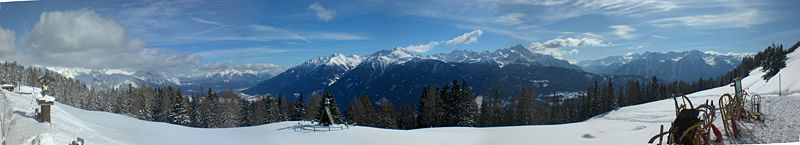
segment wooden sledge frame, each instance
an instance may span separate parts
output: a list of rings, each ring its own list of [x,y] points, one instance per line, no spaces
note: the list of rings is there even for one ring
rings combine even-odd
[[[687,96],[680,94],[673,94],[673,98],[675,105],[676,113],[676,117],[680,112],[681,110],[686,109],[693,108],[699,110],[700,114],[698,116],[700,122],[694,125],[685,131],[680,135],[674,135],[670,133],[674,131],[674,124],[664,133],[664,127],[665,126],[661,125],[659,134],[652,137],[647,143],[653,143],[657,138],[659,145],[663,143],[663,136],[668,134],[667,144],[677,144],[672,141],[679,140],[688,135],[694,136],[694,140],[691,141],[695,144],[711,144],[711,131],[715,117],[716,108],[714,106],[713,101],[708,101],[695,107],[691,101]],[[681,101],[678,101],[678,98],[681,98]]]

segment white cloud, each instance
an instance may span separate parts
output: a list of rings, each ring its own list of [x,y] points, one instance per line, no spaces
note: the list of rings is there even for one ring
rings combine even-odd
[[[703,28],[714,29],[735,28],[750,27],[750,26],[764,23],[768,22],[768,19],[760,13],[760,11],[756,9],[743,9],[726,13],[703,15],[688,16],[665,18],[648,21],[647,23],[660,27],[674,27],[683,26]]]
[[[510,25],[516,25],[524,23],[524,20],[522,20],[522,16],[523,17],[526,15],[522,13],[509,13],[499,17],[494,21],[501,24]]]
[[[640,45],[635,47],[631,46],[628,46],[627,49],[630,50],[635,50],[640,49],[645,47],[641,45]]]
[[[660,35],[651,35],[651,37],[661,39],[668,39],[668,37]]]
[[[566,47],[571,47],[590,46],[601,47],[608,46],[608,44],[604,44],[604,41],[600,39],[596,38],[575,38],[569,37],[567,38],[559,38],[546,41],[543,43],[543,46],[551,48]]]
[[[155,28],[166,28],[180,25],[183,18],[186,18],[186,13],[191,12],[190,8],[193,8],[201,3],[199,1],[187,0],[176,0],[172,1],[139,1],[127,3],[122,3],[122,8],[118,13],[117,17],[121,23],[125,24],[126,28],[132,27],[134,30],[145,31]]]
[[[325,9],[319,2],[315,2],[308,6],[308,9],[310,9],[314,11],[319,19],[324,21],[327,22],[333,19],[335,13],[332,11]]]
[[[456,24],[455,26],[461,29],[480,29],[483,31],[500,34],[505,35],[512,38],[525,41],[529,41],[533,39],[534,37],[533,33],[528,33],[528,31],[516,31],[505,29],[491,27],[483,26],[477,26],[460,24]]]
[[[601,14],[615,16],[629,16],[638,17],[650,14],[670,11],[679,7],[674,1],[639,0],[574,0],[576,1],[566,2],[550,9],[538,16],[545,20],[562,20],[581,16],[589,14]]]
[[[196,17],[191,17],[192,20],[196,22],[205,24],[214,25],[221,25],[221,23],[214,21],[204,19]]]
[[[569,37],[567,38],[558,38],[549,40],[542,42],[533,42],[530,44],[530,48],[534,52],[554,56],[552,57],[561,58],[567,55],[576,55],[579,51],[577,47],[589,46],[596,47],[602,47],[609,46],[609,44],[605,44],[603,40],[599,38],[575,38]],[[573,47],[569,50],[562,50],[567,47]]]
[[[345,40],[343,41],[350,40],[364,40],[371,39],[368,37],[347,33],[331,32],[315,32],[311,33],[304,34],[308,39],[321,40]]]
[[[1,27],[0,28],[0,56],[5,56],[9,54],[14,52],[15,46],[15,32],[11,30],[5,29]]]
[[[585,32],[587,33],[582,33],[582,35],[583,37],[592,38],[600,39],[603,38],[601,35],[589,32]]]
[[[267,25],[252,24],[242,28],[246,33],[242,34],[236,33],[225,33],[213,35],[200,35],[178,36],[174,38],[184,41],[186,40],[193,41],[258,41],[262,42],[277,41],[286,41],[290,43],[298,43],[295,41],[302,41],[300,42],[310,43],[314,40],[330,40],[337,41],[360,40],[366,40],[371,38],[355,34],[336,32],[322,32],[316,31],[300,32],[296,32]]]
[[[613,25],[608,28],[614,29],[613,34],[621,38],[626,39],[632,39],[636,37],[637,36],[631,33],[635,31],[635,29],[627,25]]]
[[[268,41],[273,40],[268,38],[278,39],[282,39],[284,38],[290,40],[292,39],[305,41],[306,43],[310,42],[307,38],[299,34],[283,29],[281,29],[266,25],[258,25],[254,24],[248,26],[255,31],[266,32],[270,33],[269,36],[263,37],[260,38],[267,38],[266,40]],[[273,35],[275,34],[279,35],[277,36]]]
[[[240,48],[222,49],[205,51],[194,53],[194,55],[200,56],[205,58],[222,57],[234,57],[251,56],[268,55],[270,54],[287,52],[290,50],[282,49],[278,49],[266,47],[250,47],[248,48]]]
[[[498,0],[497,2],[508,4],[523,4],[527,5],[544,6],[549,6],[565,4],[566,3],[571,1],[569,0]]]
[[[412,45],[411,45],[404,47],[399,48],[402,49],[414,52],[422,53],[426,52],[430,50],[434,47],[439,45],[442,42],[436,41],[432,41],[426,44]]]
[[[450,40],[432,41],[428,43],[424,44],[411,45],[403,47],[400,47],[400,49],[408,50],[408,51],[420,53],[424,53],[441,44],[444,43],[448,45],[455,45],[468,44],[476,42],[478,38],[479,37],[483,34],[482,30],[477,29],[472,31],[471,31],[458,36]]]
[[[200,64],[200,58],[191,55],[179,54],[156,48],[145,48],[145,44],[141,40],[128,38],[125,31],[120,24],[113,20],[101,17],[91,10],[81,8],[81,10],[46,12],[41,14],[40,20],[34,26],[33,30],[23,41],[19,58],[22,62],[48,66],[94,68],[122,68],[138,70],[169,71],[175,71],[185,68],[192,68]]]
[[[595,9],[603,11],[603,13],[610,15],[625,15],[638,16],[642,14],[649,13],[664,12],[669,11],[678,7],[678,5],[673,1],[642,0],[579,0],[575,2],[585,8]]]
[[[446,42],[447,45],[470,44],[476,42],[478,39],[483,33],[483,31],[479,29],[477,29],[470,32],[465,33],[457,37],[447,41]]]

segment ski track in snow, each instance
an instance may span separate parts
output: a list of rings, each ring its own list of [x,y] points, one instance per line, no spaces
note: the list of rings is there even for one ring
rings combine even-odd
[[[800,137],[800,120],[795,120],[800,118],[800,94],[793,94],[793,95],[781,97],[769,96],[770,99],[762,100],[762,110],[764,113],[765,126],[759,123],[745,122],[742,123],[746,131],[743,131],[743,138],[736,141],[739,143],[755,144],[760,143],[791,142],[796,142]]]

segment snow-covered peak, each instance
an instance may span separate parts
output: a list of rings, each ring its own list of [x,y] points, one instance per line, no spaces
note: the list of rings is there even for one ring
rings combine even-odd
[[[52,71],[56,72],[68,78],[74,78],[77,76],[84,74],[101,73],[99,74],[113,75],[117,74],[122,75],[132,75],[136,72],[120,69],[95,69],[79,68],[57,67],[43,67],[45,68]]]
[[[708,51],[702,52],[707,55],[720,56],[730,56],[734,57],[741,58],[748,56],[752,56],[756,54],[754,53],[742,53],[732,52],[728,52],[722,53],[724,52]]]
[[[327,61],[326,65],[333,66],[344,66],[348,69],[352,69],[363,61],[363,59],[361,56],[355,55],[347,56],[340,54],[335,54],[330,57],[328,63]]]
[[[237,64],[230,62],[226,63],[205,64],[199,67],[195,72],[181,77],[225,77],[240,76],[248,74],[251,75],[263,75],[265,74],[270,75],[274,75],[283,72],[286,68],[273,64]]]
[[[307,61],[300,66],[304,66],[313,68],[324,65],[327,66],[335,66],[342,67],[347,70],[353,69],[354,68],[364,60],[364,57],[356,55],[352,55],[348,56],[341,54],[333,54],[329,56],[320,57],[313,59]]]
[[[447,62],[476,63],[497,63],[499,68],[512,63],[535,63],[540,65],[576,69],[581,69],[567,61],[555,58],[549,55],[535,53],[529,49],[521,45],[517,45],[512,47],[504,49],[500,49],[492,51],[486,51],[478,52],[467,50],[455,50],[449,53],[435,54],[428,57],[431,59],[435,59]]]
[[[713,65],[711,66],[716,65],[719,63],[724,63],[733,65],[737,65],[733,62],[739,62],[743,58],[748,56],[752,56],[755,54],[753,53],[740,53],[730,52],[724,53],[712,51],[706,51],[702,53],[704,54],[703,59],[705,60],[706,64]]]
[[[394,49],[386,50],[382,50],[375,53],[369,56],[368,60],[371,61],[375,61],[379,62],[383,64],[402,64],[413,59],[417,57],[406,50],[399,48],[392,48]]]
[[[474,51],[466,50],[455,50],[449,53],[437,54],[428,56],[428,58],[432,59],[441,60],[447,62],[458,62],[475,63],[480,62],[486,60],[484,56],[480,53]]]

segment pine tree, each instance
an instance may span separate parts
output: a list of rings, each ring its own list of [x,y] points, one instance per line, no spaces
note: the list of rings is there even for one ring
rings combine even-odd
[[[391,128],[393,129],[398,127],[397,124],[397,112],[392,102],[385,98],[381,98],[379,102],[379,108],[380,108],[377,114],[377,121],[378,127],[387,128]]]
[[[353,123],[358,125],[369,126],[375,126],[375,123],[374,118],[376,117],[374,108],[369,98],[365,93],[352,101],[348,110],[348,117],[349,123]]]
[[[778,46],[778,45],[773,44],[764,50],[765,57],[763,61],[761,61],[762,71],[766,73],[761,77],[765,80],[768,80],[777,74],[782,68],[786,67],[786,65],[785,61],[787,60],[786,53],[784,50],[782,45]]]
[[[141,114],[140,119],[151,121],[154,121],[153,117],[154,115],[153,110],[156,106],[154,102],[155,102],[153,96],[155,95],[155,91],[151,88],[144,86],[139,88],[140,93],[138,93],[138,94],[141,99],[143,104],[143,108],[140,110]]]
[[[303,95],[301,93],[298,97],[297,101],[295,102],[296,104],[293,110],[294,110],[291,121],[292,120],[303,120],[303,117],[306,113],[305,105],[305,100]]]
[[[175,96],[174,95],[174,91],[171,86],[170,86],[165,89],[160,89],[159,91],[158,100],[157,109],[154,111],[156,115],[155,114],[156,121],[160,121],[169,122],[170,117],[168,115],[172,113],[172,109],[174,105],[173,100]]]
[[[625,96],[624,92],[624,88],[622,87],[620,87],[617,92],[618,93],[615,98],[616,102],[615,107],[615,109],[622,107],[624,107],[625,106],[624,101],[624,99],[623,99]]]
[[[130,99],[131,100],[131,104],[130,111],[129,111],[133,117],[139,118],[144,115],[142,115],[142,111],[144,108],[144,102],[143,98],[139,95],[134,87],[130,84],[128,84],[128,91],[127,95]]]
[[[452,87],[445,86],[445,87],[440,93],[442,100],[441,104],[441,108],[439,108],[443,110],[443,125],[448,126],[475,126],[477,123],[477,104],[470,90],[465,83],[460,83],[457,81],[453,81]]]
[[[254,113],[253,104],[252,102],[245,99],[236,99],[238,100],[241,107],[240,110],[241,114],[240,121],[239,121],[241,125],[239,126],[253,126],[255,122],[254,120],[255,116]]]
[[[319,106],[317,109],[317,117],[315,117],[320,119],[321,126],[322,125],[330,125],[331,120],[328,119],[332,119],[336,123],[340,123],[342,122],[341,113],[338,107],[337,106],[336,99],[332,92],[328,91],[328,92],[324,93],[322,97],[322,99],[320,99]],[[331,116],[329,118],[326,112],[325,108],[328,108]]]
[[[267,120],[268,116],[268,104],[267,99],[266,99],[263,97],[259,97],[253,104],[253,119],[252,123],[253,125],[257,125],[269,123]]]
[[[288,108],[289,107],[289,103],[284,96],[280,96],[277,101],[277,110],[279,115],[278,116],[278,121],[285,121],[289,120],[289,114],[290,112]]]
[[[480,115],[480,123],[479,121],[480,126],[496,126],[498,123],[500,107],[500,97],[499,90],[495,90],[494,96],[490,97],[485,97],[482,99]]]
[[[216,117],[218,122],[219,123],[217,127],[224,127],[222,128],[231,127],[236,127],[240,125],[241,115],[241,104],[238,103],[241,102],[237,99],[242,99],[235,95],[235,91],[231,89],[223,91],[223,98],[219,100],[219,104],[218,109],[214,110],[219,110],[216,114],[220,115]]]
[[[309,100],[305,106],[305,109],[306,113],[304,118],[306,119],[304,120],[315,121],[319,121],[318,114],[321,111],[317,110],[321,107],[320,105],[321,101],[323,101],[322,95],[318,93],[314,93],[310,96]]]
[[[280,112],[279,108],[278,103],[275,97],[267,97],[266,101],[267,117],[266,116],[268,124],[269,123],[281,121],[280,118]]]
[[[614,106],[614,103],[613,98],[615,98],[614,95],[615,95],[613,85],[610,79],[609,81],[608,79],[607,84],[603,90],[603,96],[602,94],[603,100],[603,108],[602,112],[613,110]]]
[[[204,127],[205,125],[201,120],[205,119],[203,118],[201,110],[202,110],[201,106],[202,106],[200,102],[201,102],[202,98],[201,98],[197,95],[193,96],[191,96],[192,98],[189,102],[189,112],[190,119],[192,123],[188,126],[197,127]]]
[[[659,87],[659,85],[657,77],[655,76],[656,75],[652,76],[648,85],[645,89],[645,92],[647,96],[644,102],[648,102],[658,100],[662,98],[662,96],[658,93],[660,92]]]
[[[515,124],[522,125],[530,125],[535,123],[535,108],[536,94],[535,90],[532,86],[526,85],[521,87],[520,91],[520,95],[516,97],[514,101],[515,105],[515,112],[517,117],[516,118]]]
[[[459,126],[477,126],[478,124],[478,120],[479,114],[478,105],[476,101],[476,97],[473,94],[471,89],[466,83],[466,81],[462,81],[462,83],[459,98],[460,98],[461,105],[460,105],[464,110],[462,111],[463,115],[462,116],[462,120],[460,120]]]
[[[215,92],[214,93],[213,89],[209,88],[206,96],[202,103],[201,108],[202,108],[201,113],[202,118],[199,119],[203,120],[201,122],[205,128],[217,128],[221,126],[221,118],[223,109],[220,109],[218,103],[219,105],[219,98]]]
[[[406,104],[401,106],[398,116],[398,128],[403,129],[412,129],[416,127],[417,125],[416,120],[417,122],[417,114],[412,106],[408,104]]]
[[[419,100],[418,110],[419,114],[417,123],[419,128],[432,127],[438,126],[437,120],[436,120],[439,115],[439,111],[438,107],[441,101],[439,94],[435,87],[430,86],[424,88]]]
[[[629,80],[628,83],[628,88],[627,93],[623,99],[625,103],[624,106],[630,105],[639,104],[644,102],[644,96],[642,96],[641,91],[640,85],[638,81],[634,80]]]
[[[168,116],[169,120],[169,123],[187,126],[191,124],[191,119],[189,115],[188,108],[186,107],[188,103],[188,101],[185,97],[179,96],[178,95],[177,101],[173,102],[171,106],[171,111]]]

